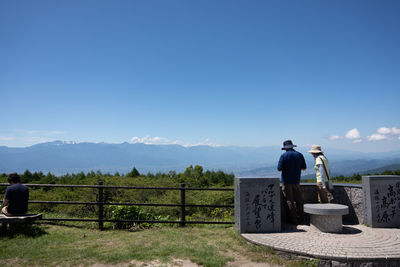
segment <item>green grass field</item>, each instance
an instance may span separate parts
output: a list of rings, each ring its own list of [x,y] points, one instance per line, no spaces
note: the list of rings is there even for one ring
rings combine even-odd
[[[17,229],[13,235],[3,229],[0,233],[0,266],[90,266],[95,265],[144,266],[148,263],[157,260],[163,267],[177,259],[189,260],[193,263],[204,266],[240,266],[243,261],[251,265],[262,262],[278,266],[312,266],[316,262],[303,260],[286,260],[279,257],[270,249],[246,243],[236,232],[232,226],[189,226],[184,228],[176,226],[162,226],[149,229],[136,231],[116,230],[109,230],[101,231],[82,226],[43,224],[35,224],[29,229]]]

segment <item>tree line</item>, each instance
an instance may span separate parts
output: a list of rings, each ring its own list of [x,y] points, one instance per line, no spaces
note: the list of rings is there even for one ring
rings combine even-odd
[[[134,167],[127,174],[113,174],[91,171],[87,173],[81,172],[74,174],[65,174],[57,177],[51,173],[35,172],[26,171],[20,174],[22,183],[29,184],[57,184],[96,185],[101,181],[106,185],[152,187],[179,187],[181,183],[185,183],[187,187],[212,187],[222,188],[227,187],[231,188],[234,182],[234,175],[226,173],[220,170],[216,171],[209,170],[205,171],[201,165],[190,165],[182,172],[171,171],[167,173],[152,173],[142,174]],[[180,192],[175,190],[164,190],[160,189],[138,190],[111,189],[105,188],[103,195],[104,202],[151,203],[180,203]],[[98,195],[98,189],[94,188],[32,187],[30,191],[30,200],[60,201],[73,201],[96,202]],[[42,213],[48,216],[57,216],[85,218],[96,217],[97,205],[67,205],[45,204],[29,204],[29,211],[33,213]],[[234,198],[231,191],[186,191],[186,203],[220,205],[233,205]],[[135,207],[127,209],[122,207],[109,206],[105,205],[104,212],[106,217],[111,218],[118,212],[122,213],[136,211],[143,213],[166,217],[179,218],[180,214],[180,207],[144,207],[139,209]],[[187,207],[186,214],[188,219],[217,218],[226,218],[233,216],[231,209]],[[0,177],[0,183],[7,183],[8,174],[2,173]],[[5,185],[0,190],[0,195],[4,195]]]
[[[134,166],[131,171],[125,174],[120,174],[118,171],[113,174],[107,173],[103,173],[100,171],[91,171],[87,173],[82,172],[76,173],[69,173],[59,176],[54,175],[49,171],[46,175],[42,172],[31,172],[28,170],[20,174],[22,184],[23,183],[52,184],[96,184],[101,180],[106,180],[112,184],[118,185],[122,181],[130,181],[133,177],[136,185],[141,181],[145,184],[155,184],[160,181],[169,182],[166,186],[173,186],[184,182],[187,186],[198,187],[223,186],[233,186],[235,176],[231,173],[226,173],[220,170],[216,171],[210,170],[204,171],[202,166],[198,165],[190,165],[184,172],[178,173],[172,170],[167,173],[158,172],[154,174],[150,172],[146,174],[141,174]],[[394,171],[388,170],[379,173],[369,174],[364,174],[356,173],[350,176],[339,175],[332,178],[335,183],[361,183],[362,175],[400,175],[400,169]],[[0,176],[0,182],[7,183],[8,174],[2,173]],[[307,179],[302,182],[313,182],[315,179]]]
[[[57,176],[49,172],[45,175],[42,171],[36,172],[32,172],[28,170],[20,174],[21,180],[22,183],[51,184],[83,184],[84,181],[88,184],[97,184],[99,180],[115,181],[110,184],[117,184],[124,180],[131,180],[133,177],[136,181],[145,180],[152,180],[153,182],[162,180],[171,182],[171,184],[177,184],[184,183],[192,187],[226,186],[232,186],[234,182],[234,174],[230,173],[226,173],[221,170],[216,171],[212,170],[208,170],[204,171],[202,166],[198,165],[189,165],[182,174],[175,171],[171,171],[167,173],[158,172],[154,174],[150,172],[146,174],[141,174],[134,166],[131,171],[125,174],[120,174],[118,171],[113,174],[107,173],[103,173],[99,170],[86,173],[82,172],[76,173],[69,173],[59,176]],[[0,182],[7,182],[8,174],[2,173],[4,174],[0,174]]]
[[[366,174],[362,174],[356,173],[351,176],[345,176],[341,175],[339,176],[333,177],[333,182],[344,183],[361,183],[362,179],[362,176],[375,175],[400,175],[400,169],[394,171],[388,170],[384,171],[380,173],[376,173],[372,174],[368,173]]]

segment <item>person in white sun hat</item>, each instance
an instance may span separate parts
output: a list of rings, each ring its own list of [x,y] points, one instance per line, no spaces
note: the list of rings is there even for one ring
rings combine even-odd
[[[333,190],[332,181],[331,181],[329,161],[325,156],[322,150],[320,145],[313,145],[309,152],[314,156],[315,160],[315,165],[314,167],[316,171],[316,177],[318,197],[318,201],[321,203],[329,203],[328,195],[329,191]]]

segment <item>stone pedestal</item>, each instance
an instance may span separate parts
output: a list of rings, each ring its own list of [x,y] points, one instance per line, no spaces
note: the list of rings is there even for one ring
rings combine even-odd
[[[376,176],[362,176],[364,200],[365,218],[364,222],[365,222],[372,227],[385,227],[389,228],[394,227],[400,227],[400,176],[388,175],[378,175]]]
[[[304,204],[304,212],[309,213],[310,215],[310,224],[312,228],[315,228],[323,232],[332,233],[340,233],[342,230],[342,215],[348,214],[349,210],[348,206],[339,204],[333,204],[328,203],[324,204]]]
[[[280,178],[235,178],[235,225],[240,233],[254,233],[277,232],[281,231],[281,217],[280,194]]]
[[[342,223],[342,215],[310,215],[310,226],[315,229],[317,229],[322,232],[333,233],[338,233],[342,232],[343,228]]]

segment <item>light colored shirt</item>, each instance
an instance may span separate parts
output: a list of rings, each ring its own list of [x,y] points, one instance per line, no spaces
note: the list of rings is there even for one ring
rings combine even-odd
[[[325,171],[326,168],[327,171],[330,179],[330,170],[329,163],[325,156],[324,155],[320,155],[315,159],[315,163],[316,177],[317,183],[321,183],[324,189],[325,187],[326,189],[326,182],[324,182],[328,180],[328,177]],[[326,167],[324,169],[324,164],[325,166]]]

